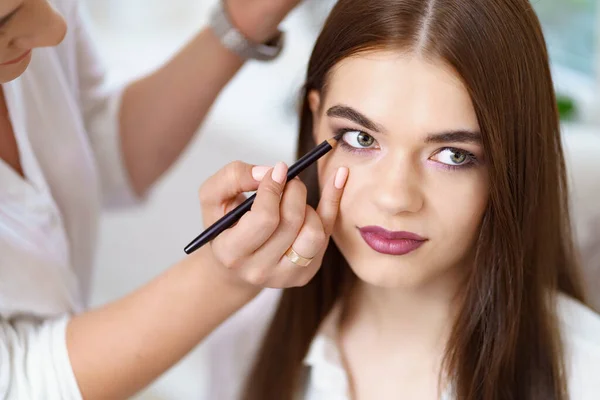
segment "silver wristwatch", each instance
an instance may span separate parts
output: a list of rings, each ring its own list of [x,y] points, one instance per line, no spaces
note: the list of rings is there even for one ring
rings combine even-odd
[[[265,43],[259,44],[254,43],[248,39],[239,31],[234,27],[228,14],[223,0],[219,0],[211,15],[210,26],[215,34],[226,48],[232,51],[244,59],[254,59],[262,61],[269,61],[274,59],[281,53],[284,42],[285,33],[279,30],[275,37]]]

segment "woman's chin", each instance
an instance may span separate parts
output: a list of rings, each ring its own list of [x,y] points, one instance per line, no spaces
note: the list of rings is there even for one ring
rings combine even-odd
[[[0,66],[0,84],[3,84],[9,82],[18,78],[25,72],[29,65],[31,59],[30,56],[18,63],[13,65],[6,65]]]
[[[351,269],[361,282],[370,286],[386,289],[391,289],[406,290],[410,291],[417,290],[425,285],[430,281],[435,279],[434,274],[428,274],[423,269],[408,265],[401,265],[405,263],[398,263],[395,265],[380,265],[375,267],[373,264],[361,266],[354,265]]]

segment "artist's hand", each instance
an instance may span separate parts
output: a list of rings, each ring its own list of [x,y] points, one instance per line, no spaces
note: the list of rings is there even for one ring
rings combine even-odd
[[[206,181],[200,190],[200,198],[205,226],[211,225],[245,200],[243,193],[259,189],[251,211],[245,214],[236,225],[222,233],[209,244],[214,257],[227,277],[247,288],[283,288],[305,286],[318,271],[338,214],[341,197],[348,175],[348,168],[340,168],[334,176],[329,177],[323,189],[320,203],[316,211],[306,204],[307,192],[305,185],[297,178],[284,185],[287,168],[282,162],[274,167],[256,167],[240,162],[235,162],[226,166]],[[285,254],[291,248],[301,256],[312,260],[308,266],[300,266],[292,262]]]
[[[225,0],[228,13],[229,13],[233,23],[240,32],[253,41],[257,43],[262,43],[270,39],[276,34],[278,26],[291,10],[301,2],[301,0]]]

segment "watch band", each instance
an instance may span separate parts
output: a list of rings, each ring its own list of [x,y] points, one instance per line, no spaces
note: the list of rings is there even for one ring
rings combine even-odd
[[[281,52],[283,47],[285,36],[284,32],[279,31],[275,37],[265,43],[259,44],[254,43],[247,38],[236,28],[233,25],[230,18],[223,1],[220,0],[214,9],[211,16],[210,23],[210,27],[221,42],[223,46],[232,51],[244,59],[253,59],[261,61],[270,61],[276,58]]]

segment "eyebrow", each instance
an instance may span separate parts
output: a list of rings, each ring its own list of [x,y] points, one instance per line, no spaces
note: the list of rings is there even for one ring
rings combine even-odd
[[[341,118],[350,120],[360,125],[369,130],[377,132],[384,132],[385,130],[382,126],[372,121],[364,115],[356,110],[350,107],[342,105],[336,105],[327,110],[326,115],[330,117],[337,118]]]
[[[372,121],[367,117],[358,111],[348,106],[340,105],[336,105],[327,110],[326,115],[330,117],[347,119],[356,123],[369,130],[379,133],[384,133],[386,128]],[[425,140],[426,143],[466,143],[481,144],[482,141],[480,131],[473,131],[460,129],[456,130],[446,131],[433,134],[429,134]]]
[[[18,11],[22,8],[22,4],[21,4],[14,10],[5,16],[1,17],[0,18],[0,27],[1,27],[6,24],[9,20],[13,18]]]
[[[451,131],[428,135],[424,142],[429,143],[464,143],[481,144],[482,140],[480,132],[476,131],[462,130],[454,130],[456,131]]]

